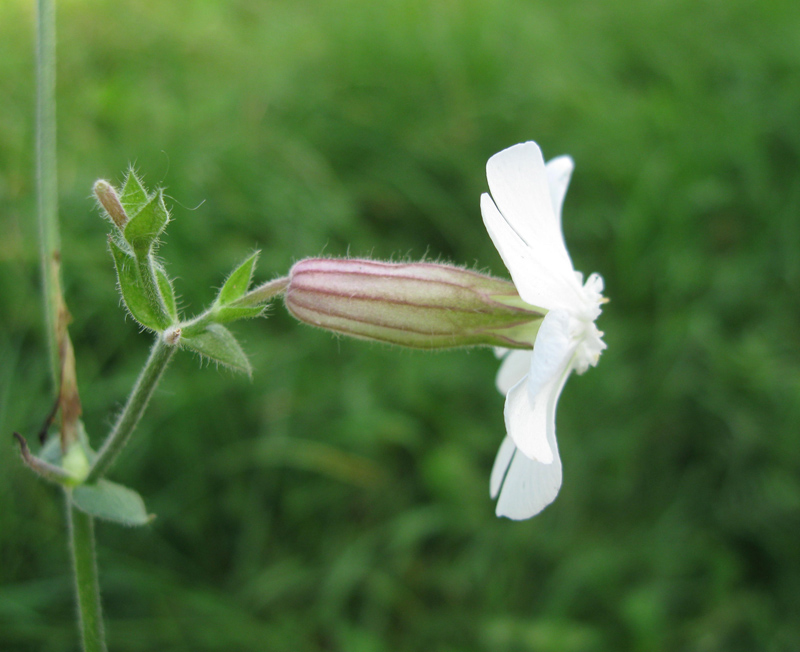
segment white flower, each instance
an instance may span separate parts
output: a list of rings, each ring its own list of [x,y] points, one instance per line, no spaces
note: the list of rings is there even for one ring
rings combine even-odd
[[[557,401],[567,378],[573,370],[580,374],[596,364],[606,346],[594,322],[601,312],[603,279],[595,273],[584,284],[582,274],[575,271],[565,245],[561,227],[561,209],[573,167],[571,157],[563,156],[545,163],[537,143],[527,142],[507,149],[491,157],[487,164],[487,177],[491,195],[484,193],[481,198],[481,208],[485,225],[513,280],[521,298],[530,305],[547,311],[536,336],[533,351],[515,351],[508,353],[498,373],[497,388],[506,395],[505,418],[507,434],[498,452],[491,475],[490,491],[493,498],[499,495],[496,514],[519,520],[534,516],[554,500],[562,483],[562,468],[555,436],[555,414]]]

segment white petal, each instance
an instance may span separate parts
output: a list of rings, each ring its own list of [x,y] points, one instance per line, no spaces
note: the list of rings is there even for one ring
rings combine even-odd
[[[507,394],[513,386],[517,384],[529,371],[532,351],[526,350],[514,350],[509,352],[501,364],[496,379],[496,385],[501,394]]]
[[[532,305],[548,309],[571,307],[579,304],[581,288],[576,281],[573,267],[564,243],[559,218],[554,210],[554,202],[562,203],[568,180],[568,156],[553,162],[552,181],[544,163],[540,150],[535,143],[529,142],[514,146],[493,156],[487,164],[487,177],[492,196],[485,194],[481,197],[481,209],[487,230],[509,271],[522,298]],[[558,196],[551,196],[550,183],[555,186]]]
[[[530,360],[530,367],[528,383],[528,389],[531,401],[535,402],[540,391],[545,387],[552,384],[553,379],[562,376],[574,353],[577,343],[573,341],[570,336],[571,316],[564,310],[554,310],[547,313],[542,321],[535,340],[534,347]],[[520,442],[516,444],[521,447]]]
[[[534,516],[540,512],[556,498],[562,483],[562,466],[555,440],[551,443],[554,453],[553,463],[543,464],[529,459],[511,445],[510,461],[505,460],[510,456],[506,438],[500,448],[492,474],[492,482],[496,475],[501,475],[498,469],[502,467],[505,472],[495,514],[517,520],[527,519]]]
[[[549,178],[541,151],[536,143],[530,142],[513,146],[492,156],[487,163],[487,178],[492,198],[497,209],[509,226],[529,249],[539,264],[551,269],[556,276],[566,280],[571,286],[573,267],[564,242],[559,219],[554,211]],[[556,163],[554,173],[564,164]]]
[[[562,207],[567,190],[574,167],[574,163],[571,157],[567,156],[561,156],[547,161],[546,169],[553,208],[558,223],[561,224]]]
[[[481,209],[484,223],[491,238],[510,274],[519,294],[523,300],[533,306],[550,310],[558,308],[573,308],[581,302],[581,288],[571,267],[565,274],[562,264],[553,264],[550,253],[552,248],[536,246],[531,248],[524,242],[499,211],[489,195],[485,193],[481,196]],[[550,208],[551,219],[555,219]]]
[[[499,492],[516,449],[510,437],[506,436],[501,444],[495,459],[490,478],[490,495],[492,499],[496,498]]]
[[[569,323],[569,315],[562,311],[552,311],[546,315],[539,330],[531,357],[531,364],[529,374],[510,390],[506,397],[504,414],[507,432],[521,452],[530,459],[547,464],[553,460],[552,448],[549,444],[550,439],[555,439],[555,413],[558,396],[571,369],[575,346],[570,340],[565,329]]]
[[[546,464],[553,462],[553,453],[547,438],[548,430],[554,430],[554,411],[550,415],[549,404],[549,391],[554,391],[558,379],[554,378],[549,386],[545,386],[533,402],[527,387],[529,377],[526,377],[509,391],[506,397],[504,412],[506,430],[508,435],[527,458]]]

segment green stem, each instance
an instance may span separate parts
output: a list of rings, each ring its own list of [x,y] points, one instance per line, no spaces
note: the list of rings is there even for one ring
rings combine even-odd
[[[40,233],[40,254],[43,277],[43,290],[51,371],[54,385],[59,387],[60,377],[58,320],[61,303],[60,270],[60,243],[57,204],[56,113],[55,102],[56,46],[55,0],[37,0],[36,99],[36,169],[39,229]]]
[[[76,508],[72,503],[69,494],[70,490],[65,490],[65,494],[71,543],[71,549],[78,606],[79,622],[84,652],[106,652],[105,634],[102,617],[102,609],[99,588],[94,538],[94,523],[92,517]]]
[[[238,299],[230,303],[225,307],[244,308],[265,305],[272,299],[285,292],[289,282],[289,277],[282,277],[268,282],[248,292]],[[216,321],[219,305],[215,302],[211,307],[199,315],[179,324],[185,337],[193,337],[203,332],[211,323],[220,323]]]
[[[149,357],[116,424],[100,449],[85,481],[89,483],[96,481],[107,471],[129,439],[134,429],[145,410],[153,393],[177,347],[165,342],[163,336],[159,335],[153,346]]]
[[[280,294],[285,292],[289,283],[289,276],[271,280],[252,290],[231,304],[234,306],[254,306],[263,304]]]
[[[66,330],[66,310],[61,289],[60,270],[61,259],[57,196],[56,103],[56,29],[55,0],[37,0],[36,51],[36,179],[41,266],[42,270],[45,319],[52,381],[63,412],[66,402],[77,401],[75,405],[70,404],[69,416],[64,418],[65,427],[72,427],[80,412],[77,390],[74,386],[74,369],[70,345]],[[91,517],[74,509],[67,489],[65,493],[81,633],[85,652],[106,652],[94,544],[93,521]],[[64,382],[71,386],[65,393]],[[67,440],[62,433],[62,442]],[[65,372],[71,377],[65,379]]]

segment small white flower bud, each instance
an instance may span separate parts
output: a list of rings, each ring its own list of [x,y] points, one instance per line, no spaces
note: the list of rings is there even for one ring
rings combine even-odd
[[[94,194],[101,205],[114,223],[119,229],[123,229],[128,220],[128,217],[121,203],[116,191],[111,184],[102,179],[95,182],[93,189]]]

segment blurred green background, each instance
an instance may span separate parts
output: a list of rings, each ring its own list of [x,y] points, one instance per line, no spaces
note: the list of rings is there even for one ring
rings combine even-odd
[[[58,139],[64,274],[87,428],[99,443],[144,360],[150,341],[120,309],[103,223],[89,195],[96,177],[119,182],[132,162],[150,185],[166,185],[175,217],[162,250],[188,314],[202,309],[233,265],[260,247],[259,279],[284,274],[293,261],[311,255],[440,258],[507,275],[481,223],[478,202],[488,156],[514,143],[534,138],[548,157],[570,152],[577,165],[563,215],[566,238],[578,270],[603,273],[610,302],[599,323],[609,347],[598,368],[570,381],[560,403],[558,429],[565,479],[559,499],[536,519],[519,523],[496,519],[488,493],[488,473],[504,431],[492,352],[480,350],[425,354],[340,339],[292,322],[278,303],[269,320],[234,325],[256,367],[252,382],[182,355],[173,363],[137,435],[110,476],[139,490],[158,519],[143,530],[98,525],[99,556],[110,647],[114,651],[290,651],[786,651],[800,649],[800,27],[796,0],[438,1],[64,0],[59,4]],[[56,492],[23,470],[10,436],[13,429],[32,437],[50,405],[37,256],[33,171],[33,1],[0,1],[0,426],[0,651],[77,650],[62,504]]]

